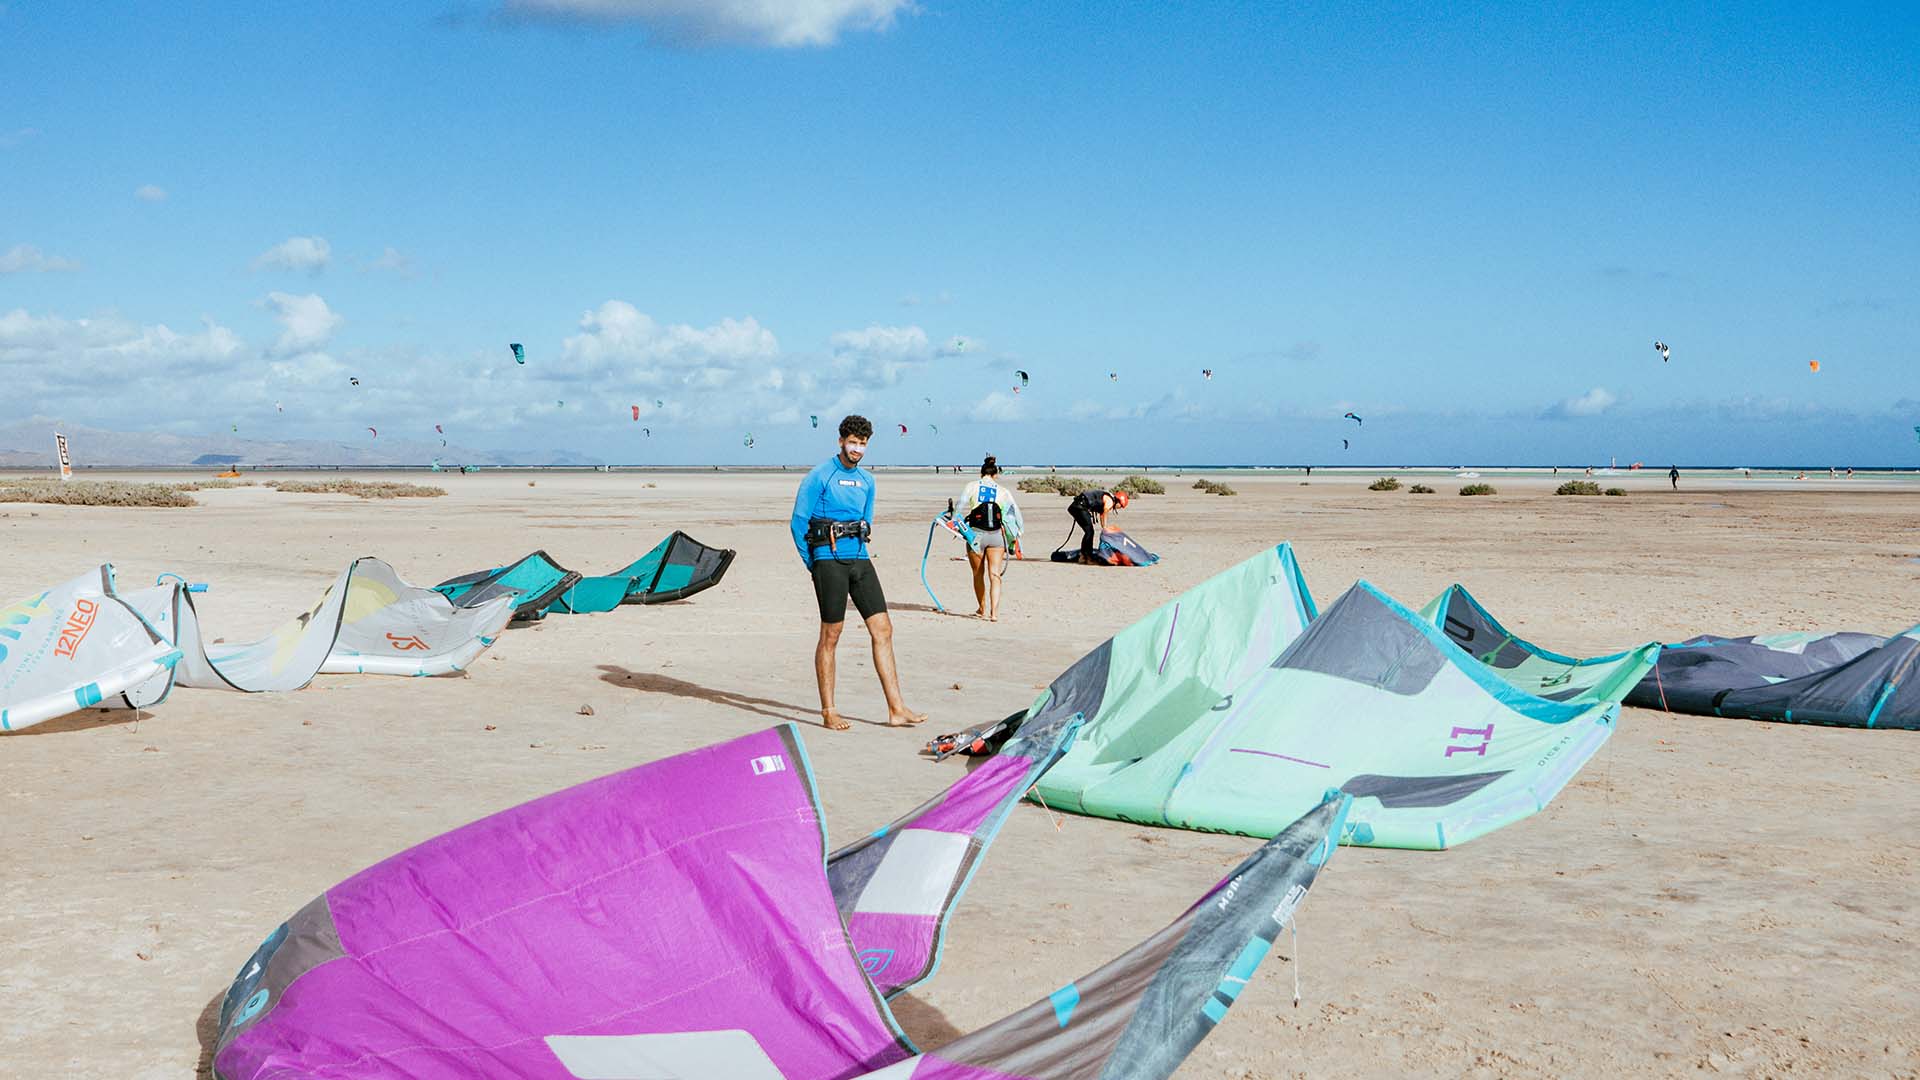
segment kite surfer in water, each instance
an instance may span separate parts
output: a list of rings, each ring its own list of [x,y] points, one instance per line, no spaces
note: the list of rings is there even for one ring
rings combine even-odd
[[[1112,511],[1127,507],[1130,497],[1124,490],[1111,492],[1096,489],[1086,491],[1075,497],[1069,505],[1069,513],[1083,534],[1081,540],[1081,560],[1083,565],[1096,565],[1094,553],[1100,539],[1109,530],[1108,517]]]
[[[1016,543],[1021,530],[1019,510],[1011,492],[1001,484],[996,457],[988,454],[980,467],[980,479],[968,483],[963,490],[960,505],[961,517],[973,531],[974,543],[968,550],[978,604],[975,617],[997,622],[1009,544]]]
[[[889,710],[888,727],[922,723],[926,717],[907,708],[901,695],[892,645],[892,627],[881,585],[871,562],[868,545],[875,502],[874,476],[860,465],[874,430],[867,418],[849,414],[839,425],[839,452],[809,472],[797,490],[791,521],[792,538],[812,577],[821,623],[814,658],[824,727],[845,731],[850,725],[835,708],[836,648],[844,626],[847,603],[850,597],[869,631],[874,663]]]

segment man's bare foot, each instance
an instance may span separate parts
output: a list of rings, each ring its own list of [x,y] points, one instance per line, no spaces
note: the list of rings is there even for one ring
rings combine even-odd
[[[987,617],[987,612],[983,609],[977,609],[971,616],[975,618],[983,618]]]
[[[847,730],[851,727],[850,723],[843,718],[833,708],[821,710],[823,726],[830,730],[841,731]]]
[[[894,727],[905,727],[919,724],[927,721],[927,716],[908,710],[890,712],[887,726]]]

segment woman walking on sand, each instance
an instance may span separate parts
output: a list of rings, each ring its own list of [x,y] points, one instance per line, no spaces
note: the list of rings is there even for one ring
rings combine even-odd
[[[973,530],[974,540],[967,550],[978,605],[974,616],[997,622],[1008,546],[1016,541],[1022,529],[1020,512],[1010,490],[1001,484],[999,468],[994,455],[987,455],[981,466],[980,478],[967,484],[960,499],[962,520]]]

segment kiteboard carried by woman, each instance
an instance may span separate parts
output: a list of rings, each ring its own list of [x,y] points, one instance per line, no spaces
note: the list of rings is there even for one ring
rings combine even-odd
[[[1022,528],[1020,511],[1011,491],[1000,482],[1000,470],[993,455],[987,455],[981,466],[979,479],[969,482],[963,490],[959,504],[959,514],[972,533],[967,555],[973,574],[974,589],[978,603],[975,616],[997,621],[1007,556],[1010,548],[1016,548]]]

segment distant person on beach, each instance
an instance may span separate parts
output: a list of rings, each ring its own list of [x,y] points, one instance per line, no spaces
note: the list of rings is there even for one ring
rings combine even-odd
[[[960,502],[961,517],[973,532],[974,540],[967,553],[973,576],[977,605],[975,616],[997,622],[1009,544],[1016,541],[1021,529],[1020,513],[1011,491],[1002,484],[996,458],[988,454],[981,465],[979,479],[969,482],[963,490]]]
[[[812,577],[821,623],[814,660],[824,727],[845,731],[851,725],[838,714],[835,704],[836,652],[850,597],[869,631],[874,664],[889,711],[887,726],[901,727],[923,722],[927,717],[908,709],[899,690],[890,619],[881,585],[871,562],[868,545],[875,503],[874,474],[860,466],[874,429],[863,416],[849,415],[838,425],[839,450],[832,458],[810,471],[798,487],[790,524],[793,541]]]
[[[1674,490],[1677,490],[1677,484],[1680,475],[1676,465],[1670,467],[1669,474],[1670,482]]]
[[[1090,489],[1073,498],[1069,506],[1069,512],[1075,523],[1082,531],[1080,551],[1083,565],[1094,565],[1094,552],[1099,540],[1109,529],[1109,515],[1117,509],[1125,508],[1129,502],[1128,492]]]

